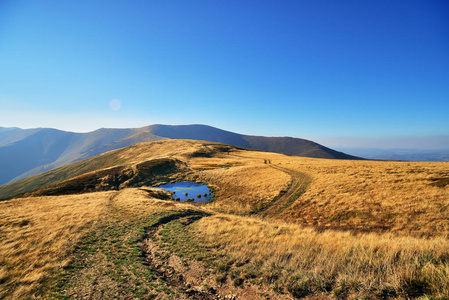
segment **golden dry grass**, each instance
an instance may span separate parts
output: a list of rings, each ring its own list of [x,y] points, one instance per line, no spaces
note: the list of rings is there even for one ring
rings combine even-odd
[[[335,297],[365,297],[369,294],[379,298],[392,297],[416,297],[427,293],[435,297],[449,298],[449,240],[449,187],[447,183],[449,176],[449,163],[441,162],[343,161],[292,157],[258,152],[242,151],[233,155],[234,159],[240,162],[239,168],[246,168],[246,173],[241,177],[237,175],[239,169],[235,168],[235,178],[228,178],[224,170],[203,171],[201,177],[225,188],[234,188],[232,183],[240,186],[243,181],[247,189],[279,191],[285,187],[285,172],[266,171],[270,178],[264,181],[263,169],[271,167],[263,163],[268,159],[273,165],[305,174],[311,178],[311,183],[304,194],[297,198],[292,205],[276,217],[278,221],[222,215],[204,218],[195,225],[197,234],[211,246],[233,255],[243,261],[251,260],[267,274],[273,273],[290,292],[302,295],[312,291],[332,290]],[[239,198],[245,199],[248,206],[240,205],[240,211],[230,205],[228,212],[247,213],[254,203],[234,192],[229,194],[230,203],[239,203]],[[213,206],[220,211],[221,198]],[[270,185],[268,183],[279,182],[284,184]]]
[[[228,156],[224,155],[219,158],[205,159],[196,159],[191,161],[197,169],[207,168],[204,170],[196,172],[193,178],[200,181],[205,182],[218,190],[215,194],[219,200],[209,205],[209,208],[217,211],[240,214],[248,213],[266,206],[283,190],[286,190],[290,181],[290,176],[284,172],[275,169],[264,163],[264,160],[257,157],[253,160],[232,155]],[[210,168],[211,165],[216,168]]]
[[[371,233],[354,235],[348,232],[329,230],[320,232],[294,224],[221,214],[203,218],[195,224],[195,231],[199,238],[203,239],[210,247],[218,249],[237,258],[241,261],[250,261],[257,266],[258,270],[275,278],[281,286],[288,286],[292,277],[296,280],[295,284],[305,291],[315,288],[314,292],[333,289],[336,297],[339,291],[351,294],[346,296],[360,297],[372,294],[380,298],[387,295],[391,296],[412,297],[419,296],[420,288],[436,297],[449,297],[449,269],[448,258],[449,240],[441,237],[427,238],[400,237],[390,234],[379,234]]]
[[[428,236],[438,235],[447,236],[449,232],[449,186],[437,186],[435,178],[448,178],[449,162],[392,162],[370,161],[346,161],[297,158],[297,159],[277,161],[283,166],[305,173],[312,177],[312,182],[305,193],[287,210],[281,215],[283,219],[320,228],[333,228],[349,230],[370,231],[386,231],[419,236],[423,235]]]
[[[248,151],[239,151],[213,158],[196,158],[188,161],[194,169],[205,169],[194,174],[193,178],[209,183],[218,189],[219,200],[209,207],[218,211],[242,214],[252,212],[270,203],[291,181],[290,175],[272,167],[277,166],[307,175],[311,178],[311,184],[307,186],[307,190],[289,207],[277,217],[283,220],[322,229],[333,229],[369,232],[393,232],[400,234],[419,236],[449,236],[449,185],[445,185],[449,179],[449,162],[411,162],[330,160],[295,157],[269,153]],[[220,168],[220,166],[229,166],[229,168]],[[265,164],[268,159],[272,164]]]
[[[107,152],[100,155],[83,160],[34,176],[22,179],[6,185],[0,186],[0,200],[8,199],[43,187],[60,183],[62,181],[72,179],[78,176],[91,172],[91,175],[99,171],[108,169],[119,166],[135,171],[137,164],[159,159],[162,158],[173,158],[185,161],[195,153],[202,150],[213,151],[214,145],[220,147],[218,143],[214,143],[186,140],[167,140],[136,144],[131,146]]]
[[[186,164],[193,172],[178,175],[205,182],[217,189],[218,200],[209,207],[222,212],[229,212],[241,214],[254,212],[270,204],[274,198],[292,182],[289,174],[273,167],[278,166],[304,174],[312,179],[304,194],[297,199],[290,199],[293,204],[276,217],[281,219],[323,229],[331,228],[345,230],[394,232],[419,236],[444,235],[449,234],[449,192],[447,182],[449,178],[449,162],[397,162],[332,160],[304,158],[263,152],[231,149],[228,153],[216,151],[219,144],[187,140],[169,140],[134,145],[129,147],[113,151],[55,170],[54,174],[44,174],[37,179],[45,181],[49,178],[61,178],[66,173],[77,175],[85,169],[91,171],[95,167],[103,168],[121,164],[131,168],[136,164],[159,158],[175,158]],[[202,154],[211,154],[212,157],[201,157]]]
[[[289,278],[296,278],[297,282],[329,282],[336,294],[348,291],[356,297],[374,292],[380,298],[390,295],[412,297],[414,287],[428,291],[435,296],[448,297],[449,201],[449,162],[396,162],[328,160],[296,157],[246,150],[234,150],[229,153],[215,153],[211,158],[192,155],[207,152],[213,144],[193,141],[165,141],[137,145],[107,153],[90,161],[73,165],[77,168],[83,168],[91,162],[103,166],[111,166],[118,162],[132,165],[149,159],[173,157],[183,161],[193,171],[185,175],[189,178],[207,183],[216,189],[217,201],[207,206],[207,210],[224,213],[247,214],[253,213],[273,203],[277,196],[288,188],[293,178],[277,166],[307,175],[312,179],[305,192],[273,220],[242,217],[221,214],[204,218],[195,225],[197,234],[209,244],[244,260],[249,259],[263,266],[266,273],[274,272],[282,284],[289,285]],[[64,258],[83,234],[110,211],[131,218],[160,211],[192,207],[187,204],[155,200],[146,191],[138,189],[125,189],[120,191],[102,192],[78,195],[16,199],[0,202],[0,298],[28,298],[39,293],[56,271],[67,263]]]
[[[18,199],[0,202],[0,283],[0,298],[8,296],[15,298],[20,298],[34,293],[54,271],[67,263],[63,258],[64,256],[84,233],[90,223],[99,218],[105,205],[114,193],[109,192],[70,196],[44,197]]]
[[[239,206],[239,212],[249,211],[249,207],[257,206],[261,198],[271,198],[287,186],[289,175],[269,166],[278,166],[307,175],[311,178],[311,183],[305,192],[277,218],[321,229],[332,229],[378,232],[394,232],[400,234],[419,236],[447,236],[449,232],[449,162],[406,162],[384,161],[352,161],[305,158],[253,151],[237,151],[224,158],[237,168],[207,170],[197,173],[200,179],[211,182],[224,189],[223,194],[230,190],[238,191],[229,193],[230,202],[242,201],[249,204]],[[240,197],[239,193],[245,189],[264,192],[264,197],[254,197],[250,194]],[[271,164],[264,164],[265,160],[270,160]],[[220,162],[215,160],[214,164],[218,166]],[[238,173],[244,168],[245,172]],[[202,164],[207,165],[206,160]]]
[[[111,210],[126,217],[132,217],[169,209],[191,207],[185,204],[176,204],[151,198],[146,191],[137,189],[128,189],[118,192],[100,192],[77,195],[22,198],[0,202],[0,298],[10,298],[15,299],[28,298],[40,295],[42,288],[50,284],[49,279],[57,272],[68,263],[66,256],[86,232],[91,229],[95,222],[105,217]]]

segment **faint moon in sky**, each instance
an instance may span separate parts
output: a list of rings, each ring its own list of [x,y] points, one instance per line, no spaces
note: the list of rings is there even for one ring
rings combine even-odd
[[[120,109],[121,105],[121,104],[120,100],[116,99],[114,99],[109,102],[109,106],[111,110],[116,111]]]

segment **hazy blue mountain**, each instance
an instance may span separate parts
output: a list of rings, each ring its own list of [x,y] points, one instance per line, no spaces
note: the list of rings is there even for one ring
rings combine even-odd
[[[87,133],[76,133],[47,128],[40,128],[23,130],[19,129],[13,130],[0,130],[0,184],[3,184],[33,175],[86,158],[100,154],[104,152],[127,146],[139,142],[159,140],[163,138],[153,136],[150,134],[139,134],[138,129],[101,129]]]
[[[389,149],[367,148],[338,148],[338,150],[343,151],[350,154],[363,157],[369,159],[393,160],[416,161],[449,161],[449,149],[405,149],[397,148]]]
[[[167,139],[190,139],[217,142],[241,147],[300,156],[336,159],[358,159],[356,157],[330,149],[308,140],[288,137],[273,137],[251,136],[239,134],[204,125],[183,125],[179,126],[163,125],[153,125],[140,128],[122,129],[99,129],[95,131],[86,133],[76,133],[47,128],[25,129],[0,127],[0,185],[23,178],[41,173],[45,171],[112,150],[128,146],[137,143]]]

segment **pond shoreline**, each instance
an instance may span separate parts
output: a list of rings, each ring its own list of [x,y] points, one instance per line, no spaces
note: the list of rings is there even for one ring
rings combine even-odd
[[[179,181],[177,182],[168,183],[157,186],[157,187],[168,191],[172,194],[172,198],[174,201],[187,202],[199,202],[210,203],[213,199],[213,191],[206,184],[190,181]]]

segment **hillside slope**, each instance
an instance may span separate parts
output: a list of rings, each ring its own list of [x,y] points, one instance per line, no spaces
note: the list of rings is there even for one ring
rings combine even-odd
[[[75,298],[82,295],[91,299],[119,298],[146,299],[150,296],[155,299],[261,299],[411,299],[420,298],[445,299],[449,297],[448,257],[449,241],[449,182],[448,163],[334,160],[309,158],[257,151],[209,142],[167,139],[162,141],[142,143],[115,150],[0,187],[0,195],[28,192],[24,197],[0,202],[0,298],[11,299],[48,298],[60,299]],[[206,183],[213,189],[214,200],[207,204],[172,201],[170,194],[154,187],[173,180],[191,180]]]
[[[138,129],[101,129],[87,133],[78,133],[62,131],[48,128],[26,129],[13,129],[0,131],[0,185],[34,175],[86,158],[91,157],[112,150],[128,146],[136,143],[160,140],[164,138],[154,136],[148,132],[143,132]]]
[[[34,175],[112,150],[128,146],[137,143],[154,141],[166,139],[190,139],[222,143],[242,147],[252,148],[258,150],[308,157],[338,159],[357,159],[356,157],[332,150],[316,143],[304,139],[285,137],[271,137],[251,136],[239,134],[204,125],[183,125],[179,126],[161,125],[152,125],[140,128],[124,129],[101,129],[87,133],[76,133],[47,128],[28,129],[24,130],[17,128],[0,128],[0,185]]]
[[[298,138],[286,137],[274,137],[254,136],[239,134],[204,125],[181,125],[177,126],[163,125],[153,125],[148,128],[154,135],[172,139],[190,139],[208,141],[222,143],[240,147],[252,148],[253,149],[290,155],[318,158],[341,159],[360,159],[360,158],[330,149],[312,141]]]
[[[207,156],[223,151],[229,152],[232,148],[221,144],[188,140],[164,140],[137,144],[114,150],[42,173],[37,175],[25,178],[0,187],[0,200],[44,188],[35,194],[43,195],[80,193],[101,190],[113,190],[124,187],[137,186],[152,184],[162,179],[166,181],[169,176],[176,176],[178,172],[188,173],[189,169],[186,164],[186,157]]]

